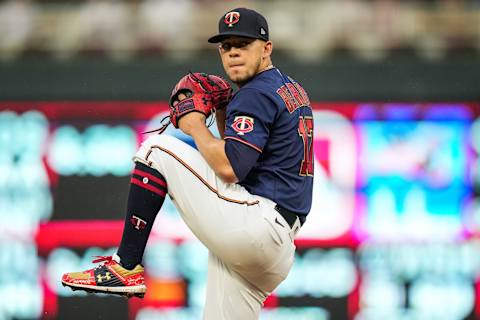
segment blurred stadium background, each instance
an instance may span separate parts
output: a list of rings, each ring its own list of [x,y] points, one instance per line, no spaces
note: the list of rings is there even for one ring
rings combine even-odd
[[[398,320],[434,320],[480,319],[480,51],[480,1],[444,0],[395,1],[391,0],[255,1],[174,0],[0,0],[0,320],[21,319],[200,319],[205,287],[207,253],[185,226],[169,201],[158,216],[145,256],[149,290],[144,300],[77,294],[63,288],[58,282],[63,272],[89,267],[93,255],[111,254],[120,240],[132,155],[145,136],[140,133],[156,126],[166,111],[169,92],[178,78],[189,70],[223,74],[215,47],[205,41],[216,30],[218,18],[229,9],[243,5],[260,10],[269,20],[274,47],[274,63],[302,83],[311,96],[315,113],[315,186],[312,212],[296,243],[299,252],[289,277],[268,300],[261,320],[381,319]],[[189,138],[171,129],[170,133],[190,142]]]

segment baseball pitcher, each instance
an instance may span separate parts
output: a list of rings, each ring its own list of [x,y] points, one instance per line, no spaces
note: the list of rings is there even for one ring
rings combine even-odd
[[[201,73],[191,73],[182,78],[173,89],[170,101],[170,122],[195,140],[198,150],[169,135],[164,134],[152,135],[143,143],[134,157],[135,165],[132,175],[123,235],[117,253],[112,257],[100,257],[92,262],[99,263],[96,267],[82,272],[68,273],[62,276],[62,283],[72,289],[142,297],[146,291],[142,261],[144,250],[155,218],[167,194],[172,200],[188,227],[209,250],[208,277],[204,320],[242,320],[257,319],[266,298],[287,276],[293,262],[295,249],[294,238],[305,221],[311,207],[313,179],[313,119],[309,98],[302,86],[273,65],[271,60],[272,44],[266,19],[256,11],[244,8],[238,8],[225,13],[219,20],[219,33],[209,39],[209,43],[217,43],[221,60],[227,76],[239,89],[233,94],[229,83],[220,77]],[[206,118],[214,111],[221,138],[214,137],[206,125]]]

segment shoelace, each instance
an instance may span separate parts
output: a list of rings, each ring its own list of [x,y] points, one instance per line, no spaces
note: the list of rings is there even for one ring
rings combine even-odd
[[[97,259],[92,260],[92,263],[99,263],[103,262],[107,263],[113,261],[113,257],[111,256],[95,256],[93,257]],[[96,269],[100,268],[103,264],[95,267],[94,269]]]

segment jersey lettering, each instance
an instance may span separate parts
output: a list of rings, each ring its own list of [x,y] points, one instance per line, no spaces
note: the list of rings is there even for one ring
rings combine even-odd
[[[298,108],[311,105],[308,96],[303,88],[297,83],[287,83],[282,86],[276,91],[280,96],[284,102],[287,108],[290,113],[294,112]]]
[[[303,141],[304,149],[304,154],[300,169],[299,175],[304,176],[313,176],[313,117],[307,117],[300,116],[299,119],[298,132]]]
[[[303,87],[300,86],[297,82],[293,82],[293,86],[295,87],[297,91],[300,95],[303,102],[303,106],[310,106],[311,104],[308,96],[306,92]]]

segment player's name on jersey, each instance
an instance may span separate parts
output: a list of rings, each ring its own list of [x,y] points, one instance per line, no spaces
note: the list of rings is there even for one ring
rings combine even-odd
[[[281,97],[284,101],[287,108],[290,113],[294,112],[298,108],[306,106],[310,106],[310,102],[307,94],[303,88],[296,82],[287,83],[279,88],[277,92]]]

